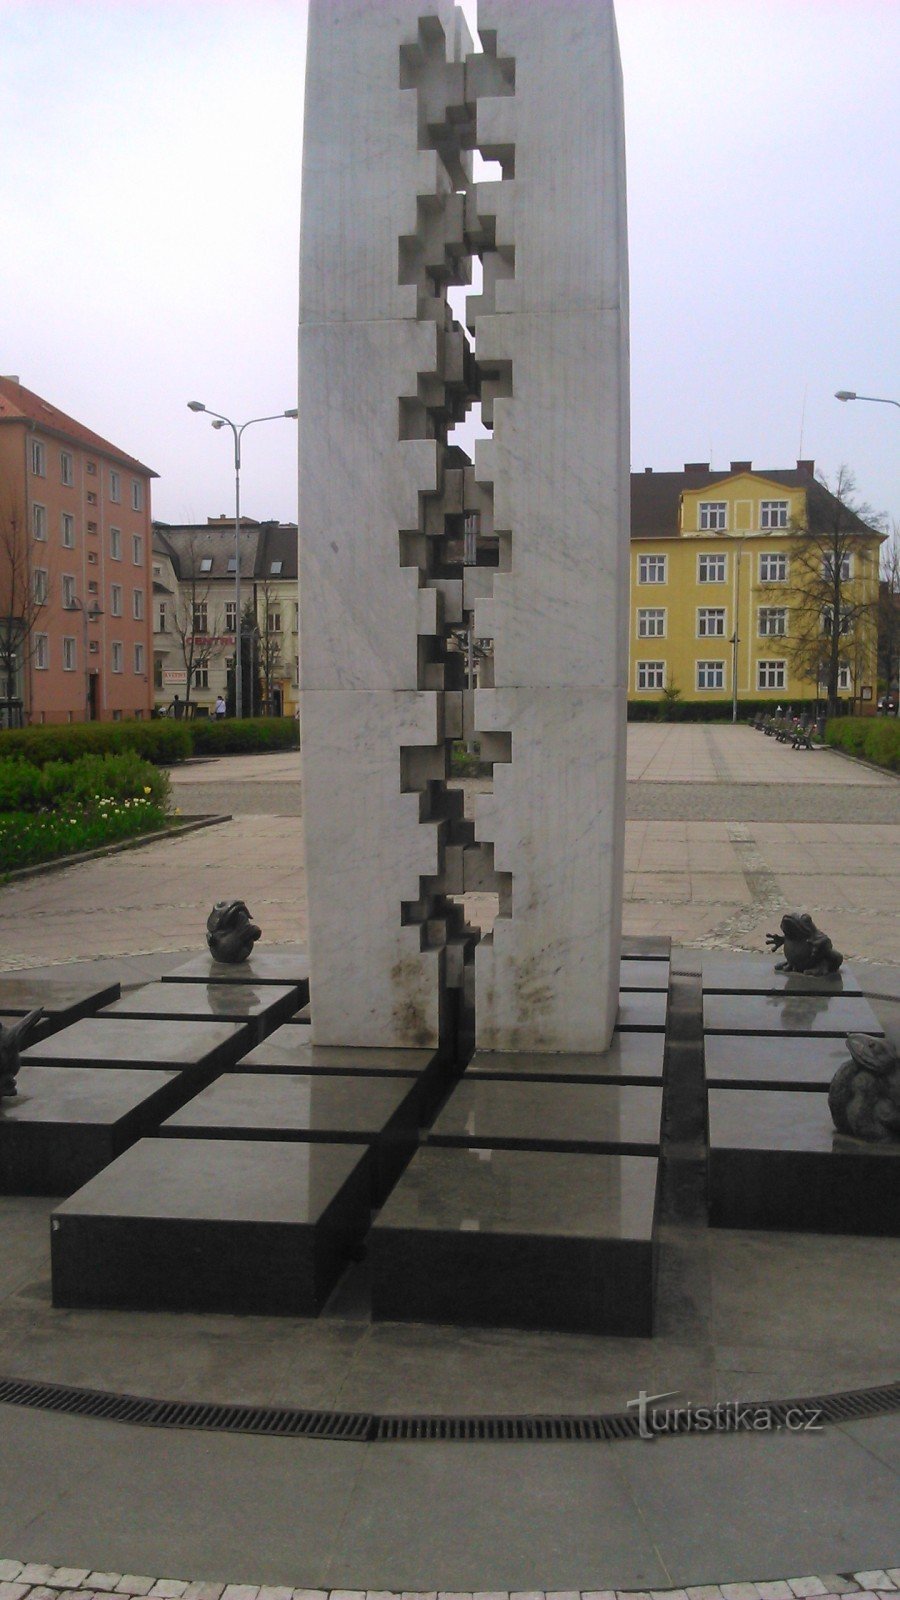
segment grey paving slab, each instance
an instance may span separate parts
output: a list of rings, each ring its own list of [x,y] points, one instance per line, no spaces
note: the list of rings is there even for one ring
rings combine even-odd
[[[871,1007],[862,997],[847,996],[710,994],[704,996],[703,1011],[705,1032],[776,1034],[813,1034],[844,1036],[852,1031],[881,1035],[884,1031]]]
[[[27,1047],[22,1054],[22,1062],[59,1067],[81,1064],[97,1067],[177,1067],[191,1074],[194,1080],[219,1071],[232,1062],[254,1041],[251,1029],[247,1023],[112,1017],[105,1013],[102,1017],[82,1019],[57,1033],[49,1040]]]
[[[665,1043],[664,1034],[657,1032],[627,1031],[614,1034],[608,1051],[602,1054],[582,1053],[494,1052],[476,1051],[466,1069],[465,1078],[481,1077],[507,1079],[534,1078],[550,1080],[659,1082],[662,1078]]]
[[[702,959],[703,992],[712,993],[841,995],[859,995],[861,987],[857,974],[845,964],[837,973],[826,977],[775,970],[776,956],[724,955],[704,952]]]
[[[428,1134],[430,1144],[573,1150],[619,1150],[637,1154],[654,1154],[659,1148],[662,1095],[661,1087],[643,1085],[554,1081],[474,1078],[465,1078],[451,1094]]]
[[[706,1082],[709,1088],[744,1088],[827,1089],[836,1071],[850,1057],[844,1037],[823,1035],[812,1038],[796,1037],[776,1037],[745,1034],[707,1034],[704,1045]]]

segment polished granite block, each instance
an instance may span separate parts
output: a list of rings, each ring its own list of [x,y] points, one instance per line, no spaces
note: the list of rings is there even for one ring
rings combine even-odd
[[[465,1078],[524,1079],[582,1082],[628,1082],[649,1084],[662,1083],[665,1037],[661,1032],[615,1032],[609,1050],[601,1054],[591,1053],[486,1052],[476,1051],[466,1069]]]
[[[649,1030],[664,1032],[666,1027],[668,999],[667,988],[660,991],[620,991],[618,1012],[615,1027],[616,1031]]]
[[[836,973],[827,977],[774,971],[777,955],[731,955],[727,957],[713,953],[704,953],[702,959],[702,985],[705,993],[740,994],[761,994],[858,995],[862,991],[854,972],[845,965]]]
[[[309,986],[309,964],[306,954],[273,949],[265,950],[255,948],[248,960],[237,964],[216,961],[208,951],[203,953],[163,975],[162,982],[219,983],[290,986],[300,988],[302,1002],[308,998]]]
[[[582,1152],[616,1151],[634,1154],[657,1154],[659,1145],[662,1101],[662,1086],[529,1080],[469,1079],[466,1074],[447,1100],[428,1135],[428,1144]]]
[[[708,1186],[710,1224],[729,1228],[893,1235],[900,1233],[900,1143],[882,1146],[838,1135],[831,1120],[826,1093],[755,1089],[716,1089],[709,1092],[709,1151]]]
[[[242,1022],[251,1025],[258,1043],[295,1012],[301,1002],[297,986],[268,984],[256,986],[236,983],[170,983],[158,982],[144,985],[130,992],[103,1010],[103,1017],[147,1017],[173,1020]]]
[[[294,1015],[288,1019],[289,1023],[305,1025],[309,1025],[311,1021],[311,1008],[308,1001]]]
[[[84,1018],[45,1041],[27,1047],[22,1053],[22,1062],[64,1068],[86,1065],[102,1069],[180,1068],[191,1090],[201,1087],[230,1065],[255,1042],[248,1024],[159,1020],[150,1018],[114,1018],[106,1014],[96,1018]]]
[[[851,1031],[882,1035],[884,1031],[871,1007],[861,996],[784,994],[760,996],[741,994],[706,994],[703,1001],[703,1019],[705,1033],[801,1035],[813,1034],[842,1037]]]
[[[0,1102],[0,1194],[67,1195],[81,1187],[142,1136],[155,1131],[161,1122],[179,1103],[182,1096],[181,1073],[138,1069],[115,1071],[80,1066],[64,1072],[51,1067],[23,1066],[18,1077],[18,1095]]]
[[[850,1058],[845,1039],[826,1035],[805,1038],[790,1036],[775,1037],[745,1034],[709,1034],[705,1041],[705,1075],[708,1088],[816,1090],[827,1089],[837,1069]]]
[[[670,977],[670,963],[664,960],[651,959],[623,958],[620,963],[620,992],[636,990],[668,991]]]
[[[672,943],[671,938],[667,936],[649,936],[623,935],[621,941],[621,955],[622,959],[670,960]]]
[[[655,1157],[437,1148],[431,1146],[418,1150],[369,1234],[373,1318],[496,1327],[503,1326],[600,1334],[648,1336],[652,1334],[655,1263],[654,1227],[658,1165]]]
[[[61,979],[48,980],[36,978],[12,976],[0,979],[0,1019],[6,1027],[41,1006],[46,1014],[35,1027],[31,1035],[33,1041],[41,1040],[85,1016],[90,1016],[119,997],[120,985],[116,982],[99,985]]]
[[[242,1073],[238,1071],[225,1074],[171,1116],[160,1128],[160,1136],[220,1139],[285,1140],[364,1143],[372,1147],[373,1205],[381,1204],[417,1144],[422,1087],[420,1076],[394,1077]]]
[[[375,1049],[339,1046],[318,1046],[310,1043],[308,1029],[292,1021],[277,1030],[242,1058],[235,1069],[241,1073],[267,1074],[344,1075],[356,1078],[398,1078],[418,1077],[420,1086],[416,1113],[423,1124],[430,1119],[446,1090],[450,1069],[435,1050],[409,1048]]]
[[[243,1313],[313,1315],[319,1311],[370,1222],[370,1152],[365,1145],[185,1139],[143,1139],[54,1212],[51,1223],[52,1297],[56,1306],[158,1309]]]

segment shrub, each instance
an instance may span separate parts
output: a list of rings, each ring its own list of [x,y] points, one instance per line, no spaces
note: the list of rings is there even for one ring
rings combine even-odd
[[[69,814],[51,811],[5,815],[0,815],[0,872],[7,872],[157,830],[165,826],[165,814],[151,799],[143,798],[104,802],[92,811]]]
[[[159,765],[169,765],[187,758],[191,753],[191,736],[187,727],[179,722],[164,720],[36,726],[22,729],[0,731],[0,759],[17,756],[40,767],[51,761],[72,762],[85,755],[100,755],[133,751],[141,758]]]
[[[164,811],[169,801],[170,783],[167,773],[142,760],[132,750],[112,755],[83,755],[73,761],[48,761],[41,767],[18,759],[0,758],[0,813],[29,812],[52,807],[70,814],[83,810],[92,810],[102,803],[147,799]]]
[[[194,754],[212,755],[259,752],[296,747],[299,743],[299,728],[295,717],[200,719],[189,724]]]
[[[835,748],[841,749],[890,770],[900,772],[900,722],[897,718],[863,717],[832,719],[825,725],[825,742]]]

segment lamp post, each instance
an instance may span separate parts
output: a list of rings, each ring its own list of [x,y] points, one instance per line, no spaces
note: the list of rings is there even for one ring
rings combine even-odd
[[[842,390],[835,392],[835,398],[843,402],[858,400],[866,401],[874,403],[880,403],[889,404],[900,408],[900,401],[889,398],[867,396],[859,394],[853,391]]]
[[[299,417],[297,408],[287,409],[280,413],[250,419],[242,424],[237,424],[222,414],[214,412],[203,403],[196,400],[187,403],[191,411],[204,413],[212,418],[211,426],[217,430],[227,426],[231,428],[234,441],[235,498],[235,716],[240,719],[243,710],[242,693],[241,636],[241,610],[240,606],[241,588],[240,557],[240,490],[241,438],[246,428],[260,422]]]
[[[88,637],[88,622],[95,622],[104,615],[96,600],[89,606],[85,606],[84,602],[73,596],[69,602],[69,608],[79,611],[82,615],[85,711],[85,723],[89,722],[91,718],[90,712],[91,706]]]
[[[735,565],[733,596],[733,618],[734,628],[730,641],[732,649],[732,724],[736,724],[738,719],[738,660],[739,632],[740,580],[740,572],[745,540],[742,536],[738,541]]]

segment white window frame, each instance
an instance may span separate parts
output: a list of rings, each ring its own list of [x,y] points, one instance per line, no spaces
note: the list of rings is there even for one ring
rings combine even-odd
[[[76,609],[74,604],[75,600],[76,576],[73,574],[62,574],[61,579],[61,593],[63,608],[67,610],[71,610]]]
[[[193,669],[193,688],[204,690],[209,688],[209,668],[208,663],[204,663]]]
[[[213,562],[212,557],[204,557],[200,559],[199,570],[201,574],[208,574],[212,572]]]
[[[704,659],[696,661],[696,688],[698,692],[723,692],[726,687],[725,660],[718,660]],[[716,675],[720,681],[713,683],[705,681],[701,682],[701,676],[705,680],[712,674]]]
[[[143,483],[138,479],[131,479],[131,507],[133,511],[138,512],[142,511],[143,507]]]
[[[157,604],[156,625],[155,631],[159,633],[164,633],[168,632],[168,621],[167,602],[163,601]]]
[[[760,529],[765,530],[784,529],[788,528],[789,510],[789,502],[785,500],[761,500],[760,505]]]
[[[783,637],[787,636],[788,608],[784,606],[759,606],[757,616],[757,629],[758,637]],[[776,618],[779,625],[773,626],[769,625]]]
[[[132,564],[138,566],[143,566],[143,536],[139,534],[132,534]]]
[[[235,625],[236,609],[236,605],[235,601],[225,601],[225,619],[224,628],[226,634],[234,634],[236,630]]]
[[[74,459],[71,452],[66,450],[60,450],[60,480],[63,486],[71,487],[74,486]]]
[[[63,547],[70,549],[75,548],[75,519],[73,513],[63,512],[61,515],[61,542]]]
[[[282,620],[280,608],[276,609],[267,609],[266,615],[267,633],[282,633]]]
[[[31,469],[32,475],[42,478],[46,477],[46,448],[42,440],[31,438]]]
[[[787,553],[783,551],[765,551],[759,553],[759,583],[778,583],[787,582],[789,573],[789,563]],[[777,568],[775,574],[770,574],[769,570],[770,566]]]
[[[787,681],[786,660],[774,658],[759,658],[757,662],[757,690],[785,690]]]
[[[143,676],[145,672],[144,659],[144,646],[142,642],[136,642],[134,645],[134,671],[135,675]]]
[[[207,637],[209,633],[208,604],[206,600],[194,601],[192,609],[191,628],[192,634]]]
[[[638,583],[659,585],[667,583],[667,556],[663,554],[640,554],[638,560]]]
[[[852,553],[844,552],[840,559],[840,582],[847,582],[852,581],[853,573]],[[833,559],[831,555],[825,555],[822,564],[822,578],[826,581],[833,581]]]
[[[77,670],[77,646],[75,636],[63,636],[63,659],[62,663],[64,671],[73,671]]]
[[[120,618],[123,614],[123,585],[116,583],[112,583],[110,590],[110,616]]]
[[[726,634],[727,615],[725,607],[699,607],[696,614],[696,638],[724,638]]]
[[[711,583],[715,584],[727,582],[727,566],[728,558],[725,552],[704,553],[698,556],[698,583]],[[715,576],[708,570],[715,564]]]
[[[122,535],[121,528],[114,526],[110,526],[110,555],[111,559],[119,561],[122,559]]]
[[[702,532],[719,532],[727,530],[727,501],[699,501],[699,527]]]
[[[47,542],[47,510],[44,504],[37,502],[32,502],[32,535],[36,542]]]
[[[838,690],[844,692],[852,692],[852,679],[849,665],[845,664],[840,664],[838,672]]]
[[[111,671],[115,674],[121,674],[123,671],[124,651],[123,642],[116,640],[111,642]]]
[[[35,605],[43,605],[49,603],[50,586],[49,581],[49,572],[47,568],[37,567],[33,569],[32,581],[33,585],[33,600]]]
[[[34,657],[36,670],[44,671],[49,669],[49,635],[45,633],[36,633],[35,638],[35,650]]]
[[[667,609],[661,607],[647,608],[638,608],[637,615],[637,638],[666,638],[667,618]]]
[[[643,660],[636,662],[636,688],[638,692],[659,692],[665,688],[666,670],[666,665],[664,661]]]
[[[132,597],[133,609],[133,616],[134,620],[142,621],[144,618],[144,593],[142,589],[134,589]]]
[[[121,503],[121,482],[120,473],[114,469],[110,469],[109,478],[109,496],[111,502],[117,504]]]

